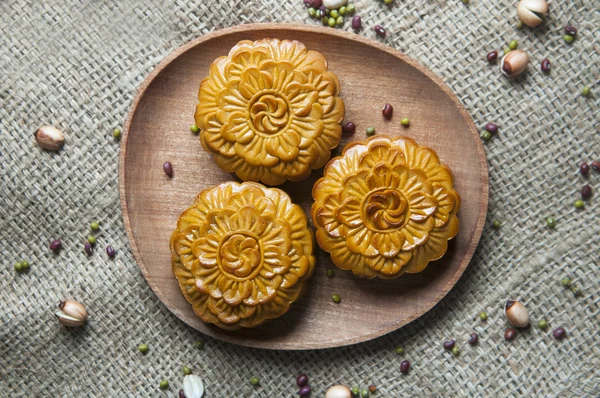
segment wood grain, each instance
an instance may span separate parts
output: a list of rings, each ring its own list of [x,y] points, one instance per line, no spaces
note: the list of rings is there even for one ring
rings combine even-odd
[[[260,24],[238,26],[206,35],[180,48],[170,55],[146,78],[134,100],[124,128],[120,158],[120,193],[125,225],[134,256],[149,284],[160,300],[184,322],[206,334],[235,344],[272,349],[313,349],[353,344],[375,338],[397,329],[422,315],[440,301],[455,284],[469,263],[482,233],[488,203],[488,176],[484,150],[473,122],[457,98],[436,75],[407,56],[383,45],[350,33],[307,25]],[[358,279],[336,268],[335,278],[326,278],[326,269],[334,268],[327,254],[318,249],[316,270],[305,295],[286,315],[254,329],[226,332],[199,320],[181,294],[171,270],[169,246],[169,237],[181,212],[191,205],[201,190],[236,177],[217,168],[210,154],[202,149],[198,137],[190,132],[200,82],[208,73],[210,63],[219,56],[226,55],[233,45],[244,39],[261,39],[266,37],[300,40],[306,47],[324,53],[331,71],[337,74],[341,84],[341,94],[346,106],[346,120],[353,121],[358,127],[354,136],[345,136],[340,147],[351,141],[364,139],[366,126],[374,126],[378,133],[407,136],[435,150],[442,161],[453,170],[456,191],[461,195],[460,231],[443,258],[433,263],[422,274],[408,275],[392,281]],[[318,169],[304,182],[280,185],[309,215],[312,185],[323,173]],[[389,122],[380,115],[385,102],[394,105],[394,116]],[[161,169],[164,161],[172,161],[174,177],[170,180]],[[401,127],[400,119],[407,116],[412,122],[409,128]],[[330,299],[335,292],[343,299],[339,305]]]

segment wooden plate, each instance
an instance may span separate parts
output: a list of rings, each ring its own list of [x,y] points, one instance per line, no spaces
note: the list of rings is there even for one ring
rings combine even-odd
[[[369,340],[397,329],[422,315],[440,301],[455,284],[469,263],[482,233],[488,203],[488,175],[483,147],[473,122],[457,98],[436,75],[407,56],[386,46],[351,33],[308,25],[261,24],[239,26],[208,34],[178,49],[159,64],[143,83],[133,102],[124,130],[120,159],[120,190],[124,221],[133,253],[147,281],[160,300],[183,321],[205,334],[240,345],[274,349],[308,349],[341,346]],[[224,55],[240,40],[265,38],[298,39],[308,47],[325,55],[331,71],[337,73],[346,107],[346,118],[359,126],[354,136],[345,136],[340,147],[351,141],[365,139],[365,127],[374,125],[379,133],[407,136],[435,150],[442,161],[454,171],[455,187],[461,196],[460,231],[443,258],[429,265],[425,272],[389,281],[361,280],[336,268],[335,278],[328,278],[325,271],[333,266],[327,253],[317,249],[317,265],[306,294],[286,315],[254,329],[226,332],[199,320],[181,294],[171,270],[169,239],[180,213],[191,205],[201,190],[236,177],[217,168],[211,155],[202,149],[198,137],[190,132],[200,82],[208,73],[210,63],[219,56]],[[304,182],[283,184],[282,188],[310,214],[312,184],[323,174],[318,169]],[[380,112],[385,102],[394,105],[394,115],[391,121],[384,120]],[[173,179],[167,178],[161,167],[165,161],[171,161],[174,169]],[[408,129],[400,125],[401,117],[408,117],[412,123]],[[337,292],[343,300],[340,304],[333,303],[330,296]]]

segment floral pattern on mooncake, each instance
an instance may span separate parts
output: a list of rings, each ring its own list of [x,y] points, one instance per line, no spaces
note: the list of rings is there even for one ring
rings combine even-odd
[[[181,291],[196,313],[203,321],[214,324],[224,329],[234,329],[257,326],[269,319],[278,317],[285,313],[302,292],[304,284],[313,271],[314,264],[312,232],[308,229],[306,216],[300,207],[292,203],[287,194],[280,190],[249,182],[245,183],[227,182],[214,188],[205,190],[199,194],[194,205],[181,214],[170,241],[173,271],[179,283]]]
[[[243,181],[260,181],[273,186],[287,181],[300,181],[308,177],[312,169],[322,168],[330,158],[331,150],[339,144],[341,137],[341,122],[344,116],[344,104],[339,96],[339,83],[337,77],[327,70],[327,62],[321,54],[315,51],[308,51],[302,43],[295,41],[266,39],[257,41],[242,41],[232,48],[228,56],[222,56],[212,63],[209,76],[201,82],[195,116],[196,125],[201,129],[200,137],[203,147],[214,155],[215,160],[219,167],[228,172],[235,172]]]
[[[326,166],[323,177],[313,187],[312,219],[317,228],[317,241],[324,250],[330,253],[333,262],[341,269],[350,270],[356,275],[369,278],[395,278],[404,273],[417,273],[425,269],[430,261],[438,259],[446,252],[448,241],[458,233],[458,219],[456,215],[460,206],[460,199],[453,187],[453,180],[450,170],[440,162],[434,150],[420,146],[412,139],[377,136],[363,142],[355,142],[346,146],[341,157],[334,158]]]

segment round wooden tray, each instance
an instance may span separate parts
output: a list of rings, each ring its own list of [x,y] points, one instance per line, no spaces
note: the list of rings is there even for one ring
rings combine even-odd
[[[457,98],[436,75],[407,56],[391,48],[354,34],[310,25],[259,24],[234,27],[206,35],[178,49],[159,64],[144,81],[135,98],[125,124],[120,157],[120,193],[125,226],[134,255],[147,281],[160,300],[185,323],[210,336],[241,345],[273,349],[312,349],[347,345],[372,339],[402,327],[425,313],[441,300],[455,284],[469,263],[482,233],[488,203],[488,176],[484,150],[472,120]],[[209,153],[202,149],[198,136],[190,133],[200,81],[208,74],[210,62],[227,53],[239,40],[267,38],[300,40],[309,49],[320,51],[328,61],[329,69],[338,75],[346,108],[346,120],[352,121],[359,127],[353,136],[344,136],[335,156],[347,142],[365,139],[365,127],[374,126],[378,133],[407,136],[435,150],[442,161],[453,170],[456,191],[461,195],[460,231],[441,260],[431,263],[425,272],[392,280],[361,280],[337,268],[334,278],[327,278],[326,270],[333,267],[328,254],[316,247],[317,265],[306,294],[283,316],[254,329],[227,332],[203,323],[184,299],[171,270],[169,239],[181,212],[190,206],[200,191],[236,177],[220,170]],[[323,174],[317,169],[306,181],[279,186],[310,214],[312,184]],[[385,121],[380,112],[385,103],[394,105],[394,118]],[[165,161],[173,162],[174,176],[170,180],[161,169]],[[412,122],[409,128],[401,127],[400,119],[407,116]],[[343,299],[339,305],[330,299],[335,292]]]

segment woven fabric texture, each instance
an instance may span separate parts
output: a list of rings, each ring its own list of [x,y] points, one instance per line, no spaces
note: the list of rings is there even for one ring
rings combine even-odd
[[[381,41],[409,55],[434,71],[452,88],[480,127],[490,120],[500,124],[500,133],[485,145],[490,172],[490,201],[487,225],[473,261],[453,290],[433,310],[399,331],[360,345],[320,351],[278,352],[240,347],[208,338],[182,323],[161,304],[144,280],[128,245],[119,204],[118,171],[119,144],[111,138],[112,129],[122,126],[131,102],[143,79],[161,59],[182,44],[214,30],[250,22],[291,22],[313,24],[300,0],[160,1],[60,1],[1,0],[0,4],[0,264],[0,397],[175,397],[183,378],[181,367],[185,364],[205,379],[207,397],[296,397],[295,376],[303,371],[309,375],[314,397],[322,397],[331,384],[379,388],[374,397],[532,397],[600,397],[600,192],[600,173],[592,171],[587,179],[596,193],[581,211],[572,206],[586,180],[577,172],[580,161],[600,159],[600,84],[600,8],[597,0],[553,0],[549,19],[539,28],[517,30],[514,0],[472,0],[467,6],[459,0],[398,0],[391,8],[376,0],[356,0],[356,7],[365,28],[357,34]],[[514,38],[531,56],[528,76],[508,80],[484,60],[487,51],[504,48]],[[534,323],[545,317],[551,326],[545,332],[533,327],[508,344],[503,337],[506,325],[501,306],[509,297],[525,301]],[[87,305],[91,318],[86,328],[63,328],[52,315],[58,300],[72,296]],[[37,147],[32,133],[42,124],[52,124],[64,131],[68,142],[58,154]],[[101,220],[97,253],[88,259],[81,249],[91,221]],[[463,350],[457,358],[444,351],[442,341],[454,336]],[[564,43],[562,28],[568,21],[580,29],[573,44]],[[570,277],[584,293],[579,298],[560,285],[562,277]],[[47,244],[58,236],[65,246],[59,255],[52,255]],[[32,266],[28,273],[15,273],[13,263],[26,258]],[[547,56],[553,61],[550,75],[539,73],[540,61]],[[402,376],[398,367],[404,357],[412,362],[411,374]],[[568,338],[556,342],[551,331],[563,324]],[[389,32],[385,39],[377,38],[371,27],[381,23]],[[480,334],[479,345],[471,348],[465,340],[474,331]],[[102,251],[107,243],[118,249],[112,262]],[[141,355],[135,347],[143,341],[151,346],[147,355]],[[584,85],[592,86],[592,95],[586,99],[579,94]],[[546,228],[545,217],[556,217],[556,229]],[[168,391],[157,387],[163,378],[171,382]],[[484,309],[490,317],[482,323],[476,315]],[[491,228],[491,219],[503,221],[498,231]],[[194,347],[197,339],[206,340],[205,350]],[[247,381],[254,376],[262,379],[256,388]],[[402,345],[407,352],[400,357],[393,350]],[[343,28],[351,32],[348,20]]]

